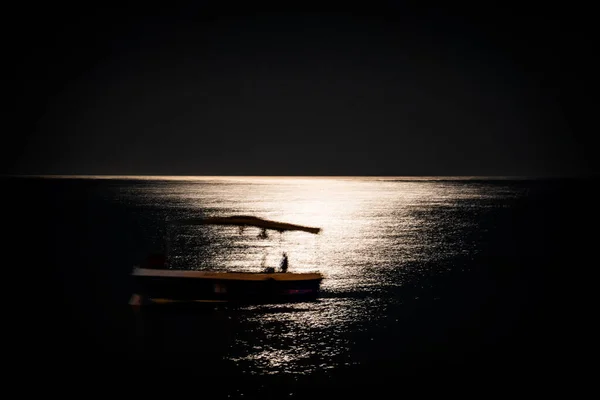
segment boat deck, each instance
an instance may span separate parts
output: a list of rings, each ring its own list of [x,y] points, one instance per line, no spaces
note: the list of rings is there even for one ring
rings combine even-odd
[[[222,272],[204,271],[182,270],[161,269],[135,268],[131,274],[135,276],[158,277],[193,278],[201,279],[222,280],[257,281],[265,281],[269,280],[282,281],[288,281],[319,280],[323,279],[323,274],[316,272],[297,273],[291,272],[275,272],[271,273],[259,272]]]

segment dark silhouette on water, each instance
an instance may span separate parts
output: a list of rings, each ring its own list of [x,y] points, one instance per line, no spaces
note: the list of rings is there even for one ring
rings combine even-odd
[[[288,258],[286,253],[284,251],[283,253],[283,257],[280,264],[281,271],[285,273],[288,269]]]

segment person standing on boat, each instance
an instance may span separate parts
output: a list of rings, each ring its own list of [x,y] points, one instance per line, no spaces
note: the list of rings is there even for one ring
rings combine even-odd
[[[280,264],[281,270],[283,273],[287,272],[288,266],[288,258],[286,253],[284,251],[283,253],[283,257]]]

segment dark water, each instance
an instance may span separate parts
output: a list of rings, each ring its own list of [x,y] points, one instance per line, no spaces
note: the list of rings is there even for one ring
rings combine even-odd
[[[27,329],[29,356],[65,376],[85,374],[107,378],[136,377],[150,383],[165,376],[202,377],[203,389],[218,397],[302,396],[319,393],[350,393],[360,388],[394,389],[414,382],[414,378],[492,379],[531,380],[531,376],[565,374],[578,342],[572,331],[582,329],[572,299],[576,278],[589,264],[584,254],[591,237],[583,227],[596,216],[589,206],[593,188],[590,182],[564,180],[347,178],[343,179],[301,179],[219,178],[186,180],[76,179],[27,179],[5,179],[5,196],[13,202],[6,209],[10,223],[9,259],[24,276],[27,294],[21,302],[29,310],[18,317]],[[246,270],[259,269],[262,257],[275,266],[283,248],[290,256],[290,270],[320,270],[326,275],[321,298],[317,302],[236,307],[216,306],[134,313],[127,304],[131,291],[128,272],[150,252],[162,250],[166,219],[196,215],[223,215],[248,214],[323,227],[320,237],[293,233],[258,240],[255,232],[199,228],[170,231],[172,255],[179,268]],[[228,384],[210,386],[226,377]]]

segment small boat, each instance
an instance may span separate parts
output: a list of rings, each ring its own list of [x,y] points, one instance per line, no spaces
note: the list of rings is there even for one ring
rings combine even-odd
[[[149,256],[143,265],[134,267],[132,274],[134,285],[134,293],[131,298],[130,305],[135,306],[170,303],[224,303],[229,302],[250,303],[316,300],[324,276],[318,272],[287,272],[287,264],[280,273],[271,268],[253,272],[207,271],[173,269],[167,268],[167,257],[158,254]],[[235,215],[228,217],[213,217],[179,220],[172,223],[180,225],[233,225],[242,228],[249,226],[261,228],[260,238],[268,238],[267,230],[274,230],[281,233],[288,231],[302,231],[313,234],[319,234],[322,229],[264,219],[252,216]]]

